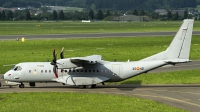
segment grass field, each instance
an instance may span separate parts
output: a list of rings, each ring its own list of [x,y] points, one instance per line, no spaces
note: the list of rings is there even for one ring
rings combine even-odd
[[[181,21],[177,21],[153,22],[94,22],[88,23],[76,22],[58,21],[60,22],[50,21],[43,21],[39,22],[35,21],[0,21],[0,35],[21,35],[26,34],[30,35],[35,34],[65,34],[84,33],[102,33],[121,32],[145,32],[168,31],[172,31],[176,32],[179,28],[182,22]],[[195,21],[194,26],[194,30],[200,30],[200,21]]]
[[[145,112],[160,112],[162,109],[162,112],[185,112],[187,111],[183,110],[172,107],[152,101],[144,99],[126,96],[110,95],[103,94],[75,93],[58,93],[54,92],[56,93],[15,93],[1,94],[0,92],[0,104],[1,112],[15,111],[16,112],[39,112],[37,111],[44,112],[92,112]]]

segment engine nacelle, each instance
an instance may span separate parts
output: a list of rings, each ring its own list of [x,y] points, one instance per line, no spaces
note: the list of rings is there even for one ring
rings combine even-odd
[[[58,69],[62,69],[75,68],[79,66],[77,65],[72,63],[70,58],[65,58],[67,59],[63,59],[57,60],[57,65]]]

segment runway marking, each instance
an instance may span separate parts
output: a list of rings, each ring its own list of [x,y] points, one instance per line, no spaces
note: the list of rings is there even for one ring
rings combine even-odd
[[[174,66],[172,67],[177,67],[178,69],[178,67],[191,66],[195,66],[200,65],[200,64],[194,64],[192,65],[186,65]]]
[[[190,99],[183,99],[181,100],[188,101],[192,99]]]
[[[126,95],[126,93],[114,92],[109,92],[109,94],[112,93],[110,94],[115,94]]]
[[[200,105],[198,104],[194,104],[196,103],[189,102],[182,100],[168,97],[160,96],[144,95],[138,94],[131,94],[137,96],[149,97],[160,98],[174,101],[183,103],[188,104],[194,106],[200,107]],[[155,100],[154,99],[154,101],[155,101]]]
[[[200,93],[196,93],[188,92],[174,91],[168,90],[151,90],[154,91],[162,91],[173,92],[177,92],[187,94],[191,94],[200,95]]]

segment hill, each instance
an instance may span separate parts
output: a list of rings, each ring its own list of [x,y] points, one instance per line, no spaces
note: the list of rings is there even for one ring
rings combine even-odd
[[[187,7],[191,7],[195,8],[197,5],[197,3],[200,3],[200,0],[122,0],[124,1],[120,0],[27,0],[1,0],[0,3],[0,7],[25,7],[29,6],[36,7],[41,7],[42,5],[51,6],[62,6],[77,7],[81,7],[81,8],[97,10],[100,9],[119,10],[125,11],[130,10],[137,9],[141,10],[142,9],[151,11],[155,9],[161,8],[170,9],[183,8]]]

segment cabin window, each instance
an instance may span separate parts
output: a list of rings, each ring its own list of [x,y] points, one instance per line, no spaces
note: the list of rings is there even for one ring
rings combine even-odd
[[[71,72],[71,69],[68,71]]]
[[[17,71],[18,67],[17,65],[14,69],[14,71]]]
[[[21,71],[22,68],[20,66],[16,66],[16,68],[15,66],[13,70],[16,71]]]
[[[81,70],[81,73],[83,73],[83,70]]]
[[[91,72],[91,70],[88,71]]]
[[[84,71],[87,72],[87,70]]]
[[[95,72],[95,70],[92,71]]]
[[[31,73],[31,70],[29,70],[29,73]]]
[[[51,70],[49,70],[49,73],[51,73]]]
[[[45,73],[47,73],[47,70],[45,70]]]
[[[67,70],[65,70],[65,73],[67,73]]]
[[[99,72],[99,70],[96,71]]]
[[[41,70],[41,73],[43,73],[43,70]]]
[[[76,70],[77,73],[79,73],[79,70]]]
[[[75,72],[75,70],[72,71]]]

